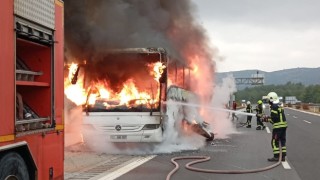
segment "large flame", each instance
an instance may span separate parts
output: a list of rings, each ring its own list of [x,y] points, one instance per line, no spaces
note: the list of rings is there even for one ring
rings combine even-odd
[[[83,87],[83,81],[79,81],[75,84],[72,84],[72,79],[74,78],[76,71],[78,67],[78,64],[74,63],[70,63],[72,64],[67,66],[69,66],[68,70],[69,69],[68,77],[66,79],[65,77],[64,86],[64,92],[67,98],[74,102],[74,103],[78,105],[83,104],[86,102],[86,93],[85,89],[81,88]],[[77,78],[82,79],[83,79],[83,76],[81,75]]]
[[[159,82],[159,80],[163,72],[166,67],[162,62],[157,62],[155,63],[147,65],[153,69],[154,70],[149,72],[151,72],[151,75],[153,75],[155,80],[158,82]]]
[[[67,78],[65,78],[65,94],[67,98],[73,102],[78,105],[94,105],[98,99],[102,99],[106,101],[102,104],[107,108],[111,107],[114,105],[118,106],[123,105],[129,107],[133,104],[143,104],[151,107],[159,101],[159,94],[160,92],[158,87],[152,87],[142,90],[137,88],[134,79],[129,79],[122,84],[122,89],[118,92],[114,92],[109,86],[106,80],[91,81],[89,86],[87,87],[84,86],[84,79],[85,79],[83,74],[79,74],[79,76],[76,84],[72,84],[72,78],[74,78],[77,67],[78,69],[78,64],[72,63],[69,68],[69,74]],[[155,62],[147,65],[150,71],[149,73],[154,79],[157,84],[159,83],[159,80],[166,66],[160,62]]]
[[[70,82],[72,82],[72,79],[75,77],[78,67],[79,69],[78,64],[74,63],[73,63],[72,62],[69,68],[69,73],[68,77]]]

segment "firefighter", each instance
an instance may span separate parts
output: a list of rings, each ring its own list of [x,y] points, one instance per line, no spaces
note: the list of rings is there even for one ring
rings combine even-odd
[[[253,111],[251,104],[251,102],[249,101],[247,101],[246,110],[247,113],[252,113]],[[248,115],[247,118],[247,123],[246,121],[247,126],[245,127],[250,128],[251,128],[251,124],[252,116]]]
[[[279,146],[279,142],[281,143],[282,155],[282,161],[285,161],[286,153],[286,135],[287,123],[283,107],[281,107],[281,103],[279,101],[278,95],[274,92],[270,92],[267,97],[268,97],[269,102],[270,106],[270,116],[264,118],[265,122],[269,122],[273,125],[272,136],[271,144],[273,151],[274,156],[273,158],[269,158],[268,161],[278,161],[279,159],[279,155],[280,151]]]
[[[262,100],[260,100],[257,102],[258,104],[255,110],[256,110],[257,114],[256,113],[257,121],[257,126],[256,130],[264,130],[266,127],[262,121],[262,119],[261,119],[264,115],[263,105],[262,104]]]
[[[234,101],[233,100],[232,108],[235,112],[237,108],[237,103]],[[234,120],[236,118],[238,121],[238,115],[237,117],[234,111],[232,114],[232,120]]]

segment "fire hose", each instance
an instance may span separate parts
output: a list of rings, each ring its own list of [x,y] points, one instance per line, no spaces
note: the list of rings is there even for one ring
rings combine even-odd
[[[279,145],[280,153],[278,162],[272,165],[265,167],[256,169],[242,170],[222,170],[206,169],[191,167],[191,165],[197,164],[203,162],[209,161],[211,158],[208,156],[181,156],[172,158],[171,161],[175,166],[175,168],[167,175],[166,180],[170,180],[172,175],[179,169],[179,165],[176,161],[176,160],[189,159],[199,159],[190,162],[185,165],[185,168],[192,171],[207,173],[222,174],[240,174],[255,173],[269,170],[276,167],[281,164],[282,156],[282,152],[281,143],[279,143]]]
[[[173,101],[161,101],[166,104],[179,105],[187,106],[192,107],[199,108],[203,108],[216,111],[221,111],[226,112],[239,114],[243,115],[252,116],[256,116],[256,114],[255,113],[241,112],[242,111],[233,110],[222,108],[214,107],[210,106],[206,106],[198,104],[192,104],[183,102]]]

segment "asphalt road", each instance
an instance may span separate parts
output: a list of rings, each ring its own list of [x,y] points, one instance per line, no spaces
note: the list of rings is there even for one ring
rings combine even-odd
[[[212,160],[193,166],[207,169],[238,170],[256,169],[272,165],[272,163],[267,161],[267,158],[273,157],[270,143],[271,141],[271,134],[267,130],[255,131],[255,118],[253,118],[253,127],[250,129],[235,124],[238,128],[240,134],[235,134],[226,139],[218,139],[214,141],[214,144],[209,144],[198,151],[183,152],[171,154],[167,154],[159,155],[146,163],[117,178],[117,180],[139,180],[144,179],[161,180],[166,179],[167,174],[174,168],[174,165],[170,163],[170,158],[177,156],[210,156]],[[290,140],[287,147],[289,154],[286,162],[273,169],[264,172],[245,174],[216,174],[196,172],[190,171],[184,168],[184,165],[191,160],[183,160],[179,161],[180,167],[179,171],[171,177],[172,180],[178,179],[191,180],[197,179],[202,180],[208,180],[212,179],[219,180],[248,180],[265,179],[284,180],[288,179],[293,180],[306,179],[308,178],[304,173],[300,173],[300,171],[304,172],[307,168],[300,169],[303,164],[297,167],[295,163],[300,164],[299,159],[296,159],[295,154],[299,149],[292,146],[297,146],[292,140],[291,134],[294,127],[287,133]],[[290,119],[290,127],[296,125],[291,125],[293,121],[289,114],[287,119]],[[240,121],[245,122],[244,117],[240,117]],[[309,178],[316,179],[316,174]],[[298,175],[296,167],[300,170]],[[307,157],[302,154],[301,158]],[[302,146],[300,151],[304,151]],[[314,161],[309,161],[310,165]],[[292,112],[288,110],[288,113],[294,113]]]
[[[244,170],[255,169],[269,166],[273,164],[266,159],[272,156],[272,151],[270,143],[271,139],[271,125],[265,130],[257,131],[255,128],[256,122],[254,117],[252,129],[239,126],[239,122],[245,122],[245,116],[239,116],[240,120],[234,124],[240,133],[232,135],[227,139],[215,139],[213,143],[209,143],[204,147],[195,151],[186,151],[167,154],[162,154],[139,156],[118,155],[98,154],[90,151],[86,152],[83,145],[74,146],[66,152],[65,169],[65,179],[76,180],[82,179],[99,180],[111,179],[124,180],[161,180],[166,179],[167,175],[175,166],[170,162],[171,158],[178,156],[211,156],[211,161],[193,165],[196,167],[208,169],[231,170]],[[172,176],[171,180],[192,180],[196,179],[203,180],[209,180],[213,179],[218,180],[255,180],[259,179],[276,180],[310,180],[319,179],[320,175],[320,157],[318,154],[320,151],[320,134],[318,130],[320,126],[320,116],[308,114],[287,108],[285,111],[289,126],[287,132],[287,161],[281,164],[275,168],[264,172],[245,174],[216,174],[196,172],[190,171],[184,168],[184,165],[192,160],[179,160],[180,168],[177,173]]]
[[[288,119],[287,142],[287,152],[291,163],[296,170],[301,179],[306,180],[311,180],[320,179],[320,169],[319,171],[320,163],[320,134],[319,130],[320,126],[320,116],[310,114],[301,112],[291,109],[285,109],[286,118]]]

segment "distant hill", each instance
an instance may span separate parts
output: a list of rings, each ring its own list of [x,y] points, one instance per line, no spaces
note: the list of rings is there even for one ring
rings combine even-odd
[[[278,85],[285,84],[290,81],[290,82],[295,83],[301,83],[304,85],[309,85],[320,84],[320,67],[316,68],[298,68],[288,69],[270,72],[260,71],[261,70],[252,70],[234,71],[218,73],[216,73],[216,83],[218,83],[222,82],[222,79],[226,77],[230,74],[232,74],[234,78],[247,78],[252,76],[252,74],[257,74],[257,71],[260,73],[258,74],[264,74],[264,81],[265,85],[272,85],[270,84]],[[247,85],[238,85],[237,88],[240,89],[247,87]]]

